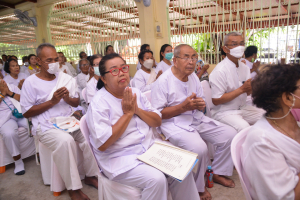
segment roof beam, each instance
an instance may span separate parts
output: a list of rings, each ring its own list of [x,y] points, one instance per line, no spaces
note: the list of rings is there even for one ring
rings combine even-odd
[[[15,4],[8,3],[1,1],[0,2],[0,6],[3,6],[9,8],[15,9]]]
[[[24,1],[35,3],[37,3],[37,0],[26,0]]]

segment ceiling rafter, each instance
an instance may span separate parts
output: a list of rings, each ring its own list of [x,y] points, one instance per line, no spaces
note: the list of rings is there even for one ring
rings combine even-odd
[[[8,3],[3,1],[0,1],[0,6],[3,6],[9,8],[15,9],[15,4]]]

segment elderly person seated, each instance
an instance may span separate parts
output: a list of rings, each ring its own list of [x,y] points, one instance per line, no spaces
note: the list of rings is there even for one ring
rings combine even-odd
[[[76,142],[83,153],[83,160],[82,164],[86,174],[85,183],[93,186],[97,188],[98,184],[96,177],[98,170],[96,164],[93,164],[93,156],[84,137],[79,129],[72,132],[67,132],[60,128],[50,119],[68,119],[72,113],[72,107],[77,107],[79,103],[76,80],[70,76],[64,73],[59,71],[58,56],[54,46],[45,42],[37,47],[36,51],[37,55],[37,59],[41,67],[41,72],[30,76],[24,83],[21,94],[21,99],[20,101],[24,117],[28,118],[31,117],[33,126],[32,130],[32,134],[37,136],[40,142],[46,146],[52,153],[53,159],[69,193],[72,200],[79,199],[89,199],[80,189],[82,185],[77,166]]]
[[[0,120],[0,134],[2,135],[4,143],[8,151],[13,158],[15,162],[15,166],[14,173],[17,175],[21,175],[25,174],[24,164],[21,158],[20,145],[18,128],[23,127],[27,129],[28,127],[27,119],[23,117],[21,113],[17,112],[16,107],[19,107],[20,95],[21,91],[18,87],[12,84],[10,85],[6,83],[3,79],[0,79],[0,111],[1,115]]]
[[[245,44],[243,36],[237,32],[231,32],[225,36],[223,49],[227,56],[214,69],[210,75],[209,82],[210,82],[212,97],[212,101],[214,105],[211,110],[212,118],[223,123],[231,126],[237,130],[238,132],[247,127],[254,124],[263,115],[264,111],[246,103],[247,95],[251,95],[251,79],[249,67],[239,60],[244,55]]]
[[[101,75],[97,86],[98,90],[90,105],[94,109],[89,109],[86,116],[87,121],[90,132],[90,140],[99,166],[107,177],[111,180],[127,185],[142,189],[141,200],[167,200],[168,188],[171,192],[173,200],[189,199],[194,200],[199,199],[193,178],[190,173],[181,183],[171,177],[167,177],[161,171],[138,160],[137,156],[143,154],[152,144],[152,127],[158,127],[161,123],[161,115],[159,111],[155,110],[145,96],[136,88],[128,88],[129,80],[129,66],[126,65],[124,60],[117,54],[110,54],[103,57],[99,65],[99,70]]]
[[[92,56],[90,60],[91,60],[92,67],[90,69],[90,79],[87,84],[86,87],[86,93],[87,97],[86,97],[88,105],[92,100],[97,91],[97,84],[100,77],[99,66],[99,64],[102,58],[102,56],[98,54],[96,54]]]
[[[29,67],[28,65],[28,70],[25,72],[28,76],[36,73],[40,72],[40,68],[37,64],[36,55],[32,54],[31,53],[28,57]]]
[[[73,75],[68,66],[66,65],[65,64],[65,60],[63,54],[60,54],[58,53],[59,70],[73,77]]]
[[[141,63],[141,70],[138,70],[135,75],[132,81],[133,81],[133,86],[131,87],[135,87],[138,88],[141,92],[145,92],[149,90],[151,90],[151,84],[162,74],[161,70],[158,74],[155,73],[155,69],[153,68],[155,65],[155,63],[153,59],[153,52],[148,50],[143,50],[145,51],[141,51],[138,56],[139,60],[139,63]]]
[[[204,140],[211,143],[216,150],[214,156],[214,160],[211,165],[214,171],[214,181],[228,187],[235,187],[234,181],[225,176],[231,176],[233,172],[233,163],[231,157],[230,147],[232,139],[236,135],[236,131],[231,127],[209,118],[204,115],[205,109],[205,99],[200,81],[194,72],[196,63],[198,59],[197,52],[190,46],[186,44],[175,47],[174,53],[174,66],[163,73],[158,80],[154,82],[151,92],[151,99],[153,107],[160,111],[162,115],[162,124],[158,130],[161,133],[174,145],[198,154],[199,158],[199,163],[197,171],[194,175],[198,191],[202,199],[206,200],[211,199],[211,196],[205,187],[204,175],[207,167],[208,158],[207,153],[207,147]]]
[[[28,76],[24,73],[21,73],[20,71],[20,67],[15,59],[10,59],[5,63],[4,70],[9,74],[5,76],[4,79],[5,82],[11,85],[15,85],[16,86],[20,89],[21,89],[23,84],[25,80]]]
[[[70,73],[72,73],[68,75],[71,75],[73,77],[75,77],[77,74],[75,69],[70,63],[66,62],[66,57],[65,57],[63,52],[58,52],[59,57],[62,58],[62,65],[67,66],[69,70]]]
[[[242,175],[252,199],[256,200],[267,199],[278,200],[285,199],[289,200],[300,199],[300,158],[299,154],[300,150],[300,130],[299,126],[300,116],[300,65],[274,65],[272,66],[267,66],[263,72],[260,71],[252,83],[252,92],[253,101],[256,106],[265,110],[265,115],[251,127],[241,148],[241,161],[243,168]]]

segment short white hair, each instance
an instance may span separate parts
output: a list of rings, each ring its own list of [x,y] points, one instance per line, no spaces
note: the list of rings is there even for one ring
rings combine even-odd
[[[242,34],[238,32],[232,32],[228,33],[226,36],[225,34],[224,41],[224,45],[226,45],[228,41],[230,36],[242,36]]]
[[[54,49],[55,50],[56,50],[54,45],[53,45],[49,43],[43,43],[39,45],[36,50],[36,56],[39,56],[41,52],[44,47],[49,47]]]
[[[186,44],[181,44],[177,46],[176,46],[174,50],[174,57],[178,57],[179,56],[181,52],[181,48],[185,46],[187,46],[193,49],[190,45]]]

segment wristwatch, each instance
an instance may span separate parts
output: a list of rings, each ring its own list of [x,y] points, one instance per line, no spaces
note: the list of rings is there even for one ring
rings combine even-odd
[[[14,91],[13,94],[9,97],[13,98],[15,94]]]

